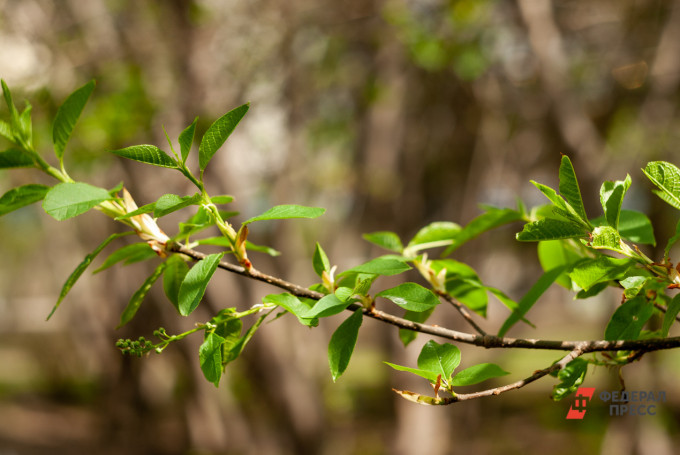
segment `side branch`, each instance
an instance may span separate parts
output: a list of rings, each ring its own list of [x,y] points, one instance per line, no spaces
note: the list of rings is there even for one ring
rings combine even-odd
[[[625,340],[609,341],[605,340],[575,341],[548,340],[536,339],[521,339],[488,335],[477,335],[453,330],[437,326],[413,322],[373,308],[367,309],[355,303],[346,308],[351,311],[361,310],[368,317],[405,329],[440,337],[450,340],[486,348],[515,348],[572,351],[580,350],[581,354],[592,352],[627,350],[649,352],[659,350],[673,349],[680,347],[680,337],[647,339],[643,340]],[[298,297],[308,298],[316,300],[323,298],[324,294],[261,272],[255,269],[247,270],[243,267],[221,261],[218,268],[253,279],[264,282],[285,290]],[[206,255],[178,243],[168,243],[166,251],[183,254],[197,261],[204,259]]]

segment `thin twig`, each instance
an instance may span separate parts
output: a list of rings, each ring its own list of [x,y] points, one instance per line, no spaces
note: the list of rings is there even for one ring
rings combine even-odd
[[[351,311],[361,310],[368,317],[405,329],[440,337],[450,340],[486,348],[515,348],[572,351],[578,348],[583,349],[583,353],[594,352],[627,350],[649,352],[659,350],[671,349],[680,347],[680,337],[609,341],[605,340],[577,341],[548,340],[536,339],[521,339],[488,335],[477,335],[453,330],[433,325],[424,324],[411,321],[371,308],[367,309],[357,303],[353,303],[346,308]],[[223,269],[253,279],[267,283],[285,290],[298,297],[308,298],[316,300],[323,298],[324,294],[306,288],[263,273],[254,269],[247,271],[242,267],[222,261],[218,266]],[[167,245],[167,251],[181,253],[197,261],[204,259],[206,255],[177,243]]]
[[[453,306],[481,336],[486,336],[487,334],[473,319],[471,315],[463,305],[446,292],[436,291],[437,294],[443,298]]]

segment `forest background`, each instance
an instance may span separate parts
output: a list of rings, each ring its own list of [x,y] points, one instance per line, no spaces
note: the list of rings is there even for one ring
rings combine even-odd
[[[310,260],[316,239],[336,264],[348,267],[378,253],[360,234],[389,229],[408,239],[429,221],[446,220],[464,224],[480,213],[478,203],[515,207],[517,197],[529,206],[545,203],[529,178],[555,187],[561,154],[571,156],[589,212],[597,213],[600,182],[633,176],[626,204],[651,216],[658,239],[671,237],[678,215],[651,194],[640,170],[651,159],[680,164],[675,148],[680,128],[680,7],[676,1],[496,0],[357,1],[215,1],[0,0],[0,75],[12,89],[17,102],[27,98],[33,106],[37,148],[49,147],[51,122],[60,103],[72,91],[94,77],[98,85],[71,141],[70,172],[106,188],[123,181],[142,205],[166,193],[185,194],[187,183],[156,169],[124,161],[104,152],[140,143],[165,144],[162,126],[174,137],[198,115],[201,132],[225,111],[249,101],[250,111],[210,167],[213,194],[234,194],[243,220],[275,204],[294,203],[328,208],[325,216],[312,222],[267,223],[250,235],[284,253],[279,258],[258,257],[258,268],[300,284],[315,282]],[[83,453],[373,454],[392,453],[499,453],[568,453],[576,440],[586,453],[672,453],[679,443],[678,353],[655,353],[625,370],[628,389],[666,391],[665,411],[656,416],[617,418],[601,414],[581,423],[564,421],[569,403],[551,401],[549,378],[514,393],[440,408],[421,407],[395,396],[390,387],[428,392],[423,383],[381,363],[413,364],[425,336],[404,350],[394,329],[369,320],[360,335],[357,350],[346,374],[333,385],[325,358],[328,339],[340,321],[326,321],[313,332],[287,317],[261,331],[240,359],[229,366],[219,390],[203,379],[195,357],[201,339],[187,339],[158,356],[128,358],[114,348],[115,339],[149,334],[161,325],[173,333],[184,329],[160,290],[151,294],[137,319],[123,329],[114,330],[120,314],[148,265],[136,264],[82,277],[54,318],[44,322],[67,275],[112,229],[110,221],[94,212],[69,223],[54,222],[36,205],[0,218],[0,423],[0,453],[40,454]],[[519,224],[486,235],[456,252],[455,258],[473,265],[484,282],[519,298],[541,273],[534,246],[514,241]],[[614,291],[583,302],[555,285],[529,314],[538,327],[516,326],[513,336],[598,340],[621,294]],[[225,274],[206,293],[209,309],[253,304],[273,289]],[[483,351],[461,346],[464,356],[500,364],[516,379],[554,359],[554,353]],[[0,192],[36,178],[33,173],[0,173]],[[617,376],[605,370],[588,377],[587,386],[617,389]],[[488,325],[497,326],[507,315],[501,305],[490,305]],[[453,316],[431,322],[458,329],[465,323]],[[661,257],[663,244],[649,254]]]

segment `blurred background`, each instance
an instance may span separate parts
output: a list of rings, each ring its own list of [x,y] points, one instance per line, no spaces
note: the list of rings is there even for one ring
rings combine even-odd
[[[666,0],[418,0],[271,1],[263,0],[86,0],[0,0],[0,76],[8,83],[19,106],[25,98],[33,105],[36,146],[50,158],[51,119],[67,95],[94,77],[98,84],[67,148],[67,167],[74,178],[111,188],[122,180],[141,206],[166,193],[185,194],[194,190],[178,173],[118,159],[105,151],[146,142],[167,150],[163,127],[173,139],[199,115],[199,135],[220,115],[247,101],[251,110],[206,171],[209,194],[233,194],[239,222],[276,204],[294,203],[328,208],[321,220],[254,224],[250,239],[283,252],[277,259],[251,253],[256,268],[306,286],[316,282],[310,260],[317,239],[341,270],[381,253],[361,238],[361,233],[393,229],[406,242],[426,223],[443,220],[465,224],[481,212],[478,203],[515,207],[517,197],[530,206],[545,203],[529,179],[556,186],[561,153],[572,157],[590,216],[599,216],[599,188],[603,180],[634,179],[625,206],[650,214],[659,246],[645,251],[658,260],[679,216],[653,196],[640,170],[651,159],[680,163],[675,147],[680,129],[680,3]],[[325,355],[330,335],[345,316],[340,314],[311,331],[287,316],[261,328],[238,361],[230,364],[218,389],[203,379],[198,362],[199,335],[169,347],[163,354],[140,358],[123,357],[113,345],[118,338],[147,336],[159,326],[178,334],[226,307],[248,308],[274,289],[218,272],[199,310],[181,321],[157,285],[132,323],[115,331],[123,307],[155,264],[136,264],[82,277],[50,322],[44,322],[65,280],[82,258],[119,227],[96,212],[60,224],[33,205],[0,218],[0,454],[442,454],[464,452],[483,454],[571,453],[575,444],[584,453],[677,454],[680,406],[678,353],[655,353],[622,370],[629,390],[667,391],[657,416],[609,417],[606,405],[592,406],[583,422],[564,420],[571,400],[555,403],[548,397],[555,380],[549,377],[518,391],[441,408],[419,406],[396,397],[391,387],[429,393],[426,381],[389,369],[382,361],[414,366],[419,350],[429,338],[421,336],[404,350],[394,328],[365,319],[353,359],[345,375],[333,385]],[[519,300],[541,273],[534,245],[515,242],[518,223],[483,236],[457,251],[453,257],[474,267],[484,282]],[[528,316],[538,329],[517,325],[509,336],[558,339],[601,339],[609,316],[622,297],[615,291],[583,302],[557,286],[544,295]],[[464,367],[491,360],[513,374],[480,388],[513,382],[551,364],[560,354],[528,351],[501,352],[462,347]],[[34,171],[1,172],[0,191],[29,182],[55,183]],[[600,369],[589,375],[584,385],[617,390],[617,372]],[[491,297],[485,328],[495,333],[508,311]],[[431,322],[468,331],[459,317],[442,305]],[[171,236],[184,213],[160,222]],[[382,278],[375,286],[391,287],[397,282]]]

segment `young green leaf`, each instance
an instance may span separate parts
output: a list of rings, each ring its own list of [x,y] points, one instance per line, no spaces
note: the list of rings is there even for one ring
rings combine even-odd
[[[320,277],[322,276],[323,272],[330,272],[330,268],[331,269],[329,260],[325,252],[322,248],[317,241],[313,259],[313,267],[316,274]]]
[[[46,186],[37,184],[29,184],[11,189],[0,197],[0,216],[4,215],[20,208],[26,206],[43,199],[50,188]]]
[[[311,327],[318,326],[318,318],[312,317],[306,317],[306,313],[310,310],[310,307],[294,296],[288,293],[283,293],[281,294],[272,294],[265,296],[262,300],[264,304],[271,303],[280,306],[290,313],[296,316],[301,324]]]
[[[63,159],[64,149],[83,110],[95,86],[95,82],[92,80],[72,93],[58,109],[53,126],[53,132],[52,137],[56,156],[60,163]]]
[[[617,230],[619,226],[619,218],[624,197],[631,184],[631,179],[629,174],[624,181],[618,181],[614,182],[610,181],[605,181],[602,186],[600,192],[600,199],[608,225]]]
[[[213,332],[207,334],[204,341],[199,348],[199,357],[200,367],[206,379],[217,387],[221,378],[222,372],[222,346],[225,341],[225,339]]]
[[[138,262],[157,257],[157,255],[148,243],[144,242],[139,242],[123,246],[111,254],[110,254],[100,267],[93,272],[95,274],[107,269],[119,262],[124,261],[124,264],[127,265]]]
[[[537,301],[555,281],[556,279],[562,275],[568,266],[559,266],[544,273],[537,281],[527,293],[518,303],[517,309],[511,313],[501,327],[498,333],[498,337],[503,337],[512,326],[524,317]]]
[[[229,318],[217,326],[214,333],[220,336],[225,340],[222,344],[222,366],[224,366],[237,358],[240,354],[244,345],[244,340],[241,336],[243,325],[241,319],[233,318]]]
[[[654,279],[649,276],[631,276],[620,281],[619,283],[624,289],[624,297],[627,299],[631,299],[639,294],[640,292],[649,281]]]
[[[382,257],[378,257],[358,266],[352,268],[342,273],[341,275],[355,272],[356,273],[362,273],[388,276],[400,274],[412,268],[402,260],[389,257],[388,258]]]
[[[186,316],[192,313],[197,307],[203,297],[210,280],[225,253],[217,253],[208,256],[194,265],[186,275],[180,287],[178,296],[179,304],[179,311],[181,315]]]
[[[591,247],[595,249],[605,249],[617,252],[618,253],[624,254],[624,248],[621,242],[621,238],[619,232],[614,228],[610,226],[597,226],[592,233],[592,238],[590,242]]]
[[[429,371],[437,375],[441,375],[442,380],[448,381],[456,367],[460,364],[461,358],[460,350],[455,346],[448,343],[439,344],[431,340],[424,345],[418,358],[417,363],[419,369]]]
[[[628,270],[635,264],[634,261],[627,259],[619,259],[606,256],[601,256],[594,259],[589,259],[581,262],[575,266],[568,276],[581,288],[587,291],[596,284],[624,278]]]
[[[339,326],[333,334],[330,341],[328,349],[328,353],[329,365],[334,383],[343,374],[347,367],[351,358],[357,340],[359,329],[362,323],[363,314],[361,310],[357,310]]]
[[[623,303],[613,314],[605,330],[605,339],[609,341],[620,340],[634,340],[638,338],[643,327],[652,315],[654,310],[654,306],[646,301],[645,297],[640,295]]]
[[[245,347],[264,320],[267,317],[268,313],[261,316],[248,330],[245,335],[237,339],[227,340],[225,342],[222,346],[222,366],[223,368],[229,363],[237,358],[241,354]]]
[[[581,214],[565,200],[563,196],[557,194],[555,190],[547,186],[534,181],[531,181],[554,205],[552,209],[553,212],[571,222],[582,227],[587,230],[590,228],[589,222],[583,218]]]
[[[656,245],[652,224],[648,217],[644,214],[637,211],[622,209],[619,214],[618,231],[621,237],[635,243],[642,244]],[[607,224],[606,217],[601,216],[590,221],[595,226],[602,226]]]
[[[313,307],[300,316],[303,318],[308,319],[327,317],[340,313],[350,305],[351,301],[343,301],[333,294],[329,294],[320,299]]]
[[[452,386],[462,386],[473,385],[489,379],[510,374],[509,372],[505,371],[498,365],[491,363],[482,363],[465,369],[457,373],[452,379]]]
[[[147,278],[139,289],[135,292],[121,315],[119,325],[115,328],[119,328],[126,324],[134,317],[151,287],[163,273],[167,263],[161,263],[156,268],[152,274]]]
[[[486,310],[488,302],[487,288],[481,282],[475,270],[466,264],[451,259],[431,260],[431,266],[436,275],[440,273],[442,269],[446,269],[445,282],[445,290],[452,296],[459,300],[472,310],[484,317],[486,316]]]
[[[582,221],[586,223],[588,222],[584,207],[580,190],[573,166],[568,156],[562,155],[561,164],[559,170],[559,192],[567,202],[575,211]]]
[[[354,294],[354,293],[353,289],[348,287],[341,286],[336,289],[334,293],[337,298],[342,301],[345,302],[349,301],[350,299]]]
[[[197,116],[192,123],[192,124],[183,130],[178,139],[180,146],[182,160],[182,164],[185,163],[190,151],[194,138],[196,125],[198,120]]]
[[[111,242],[116,239],[123,236],[132,234],[132,230],[128,232],[112,234],[92,252],[86,256],[80,264],[76,268],[67,279],[63,286],[57,301],[53,308],[47,317],[47,320],[49,320],[78,279],[101,251]]]
[[[111,150],[110,152],[116,155],[140,162],[156,166],[177,169],[177,162],[164,151],[153,145],[137,145],[121,149],[115,150]]]
[[[367,233],[362,234],[362,237],[369,242],[382,248],[384,248],[394,252],[401,253],[404,247],[399,237],[396,233],[389,231],[377,231],[379,232]]]
[[[676,294],[673,298],[668,305],[667,311],[665,312],[662,325],[662,337],[667,337],[671,326],[676,321],[676,317],[680,311],[680,294]]]
[[[32,123],[31,116],[32,106],[26,101],[26,106],[24,110],[19,117],[19,122],[20,130],[24,138],[25,143],[32,148],[32,139],[33,135],[32,130]]]
[[[0,136],[4,137],[4,138],[13,143],[15,143],[14,137],[12,133],[12,128],[9,123],[6,122],[2,120],[0,120]]]
[[[438,374],[428,370],[421,369],[409,367],[398,365],[388,362],[383,362],[395,370],[409,372],[418,376],[422,377],[426,379],[432,383],[436,383],[438,376]]]
[[[382,297],[390,300],[399,306],[409,311],[418,312],[426,311],[433,308],[440,303],[438,298],[432,291],[414,283],[407,282],[390,289],[385,290],[377,294],[376,297]]]
[[[297,205],[280,205],[273,207],[260,215],[254,217],[247,220],[242,224],[246,225],[255,221],[283,219],[302,218],[316,218],[320,216],[325,212],[325,208],[313,207],[309,207]]]
[[[29,157],[26,153],[18,149],[9,149],[4,151],[0,152],[0,169],[14,168],[25,167],[31,167],[35,165],[33,159]]]
[[[220,195],[216,196],[213,196],[210,198],[212,203],[217,204],[226,204],[231,203],[234,199],[234,197],[230,195]]]
[[[189,270],[189,267],[185,260],[179,255],[173,255],[166,260],[166,267],[163,276],[163,288],[166,295],[173,305],[179,312],[179,290]]]
[[[677,209],[680,209],[680,169],[670,163],[658,161],[648,163],[646,167],[643,171],[646,176],[660,189],[652,191],[666,202]]]
[[[113,198],[107,190],[84,183],[80,182],[75,183],[60,183],[51,188],[45,196],[43,203],[43,207],[46,212],[59,221],[62,221],[77,216],[88,211],[102,202]]]
[[[224,143],[233,131],[249,109],[249,104],[245,104],[230,111],[215,121],[208,129],[202,138],[199,148],[199,162],[201,173],[202,174],[210,160],[216,152]]]
[[[557,377],[561,380],[560,384],[554,386],[552,395],[553,401],[559,401],[576,391],[578,387],[582,384],[585,378],[587,371],[588,362],[582,358],[576,358],[570,362],[562,369],[557,372],[550,374]]]
[[[588,231],[582,226],[570,221],[564,221],[551,218],[545,218],[534,222],[525,224],[523,230],[515,236],[518,241],[538,241],[585,237]]]
[[[21,137],[19,133],[20,127],[19,114],[13,102],[12,98],[11,93],[4,80],[0,80],[3,92],[4,97],[10,114],[10,129],[12,138],[7,138],[16,143],[16,140]]]
[[[421,250],[429,247],[428,245],[432,244],[431,247],[442,246],[454,240],[462,229],[458,224],[446,221],[436,221],[420,229],[409,243],[408,247],[413,250]]]

